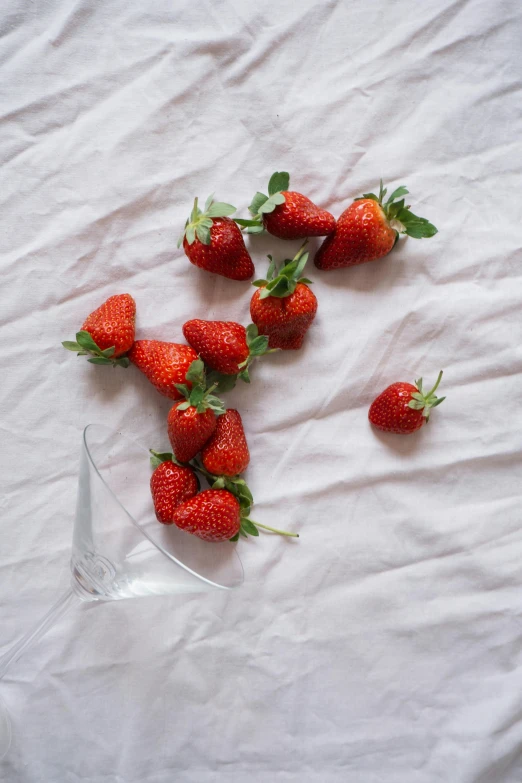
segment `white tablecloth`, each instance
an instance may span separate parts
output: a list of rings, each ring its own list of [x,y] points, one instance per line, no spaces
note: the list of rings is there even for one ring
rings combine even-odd
[[[353,198],[385,182],[410,188],[412,208],[440,228],[433,240],[406,240],[384,261],[328,274],[311,268],[319,313],[301,352],[270,357],[252,369],[253,385],[240,387],[226,398],[243,413],[252,459],[248,473],[258,521],[300,530],[299,543],[268,535],[239,544],[247,577],[238,592],[124,601],[82,608],[69,615],[9,671],[0,689],[13,717],[13,749],[0,767],[0,780],[12,783],[204,783],[221,780],[231,783],[515,783],[522,779],[520,692],[522,685],[522,532],[520,528],[521,331],[520,82],[521,7],[517,0],[479,0],[246,2],[6,0],[1,8],[1,322],[2,390],[0,613],[2,651],[36,620],[66,585],[81,431],[91,421],[113,424],[148,445],[166,448],[165,419],[169,406],[137,371],[94,367],[61,349],[90,311],[113,293],[130,292],[138,304],[138,336],[180,341],[182,323],[191,317],[247,321],[251,288],[192,268],[175,244],[194,197],[214,192],[243,211],[274,170],[289,170],[292,185],[338,216]],[[376,434],[367,423],[367,409],[374,395],[394,380],[433,379],[443,367],[446,401],[418,435],[404,439]],[[300,244],[253,237],[248,239],[259,275],[265,272],[267,253],[290,256]]]

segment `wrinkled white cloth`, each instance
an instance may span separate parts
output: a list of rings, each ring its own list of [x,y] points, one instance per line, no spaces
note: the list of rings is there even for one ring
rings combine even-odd
[[[413,211],[430,219],[440,230],[432,240],[408,240],[381,262],[326,274],[308,266],[320,307],[302,351],[270,356],[252,368],[252,382],[226,397],[243,415],[252,458],[248,478],[256,500],[254,519],[301,532],[299,542],[266,535],[239,544],[247,581],[236,592],[147,599],[84,607],[68,615],[11,669],[0,687],[13,721],[13,747],[0,768],[2,783],[50,783],[246,783],[518,783],[522,778],[520,699],[522,685],[521,376],[521,8],[518,0],[435,0],[392,2],[205,0],[201,3],[123,0],[4,0],[0,24],[1,320],[2,396],[0,595],[1,652],[43,614],[67,583],[81,431],[92,420],[120,427],[148,446],[168,447],[164,423],[169,406],[137,371],[95,367],[62,350],[88,313],[112,293],[129,292],[137,299],[139,337],[180,340],[183,321],[193,317],[249,321],[250,286],[197,271],[175,246],[194,198],[214,193],[247,215],[246,206],[274,170],[289,170],[292,186],[338,216],[354,197],[385,183],[409,187]],[[441,392],[447,399],[420,433],[409,438],[380,435],[367,424],[367,408],[375,395],[394,380],[432,379],[444,368]],[[289,258],[300,244],[253,236],[247,240],[260,276],[267,270],[266,253]]]

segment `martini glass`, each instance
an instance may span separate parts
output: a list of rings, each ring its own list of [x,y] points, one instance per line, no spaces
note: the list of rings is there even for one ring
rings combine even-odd
[[[73,606],[83,602],[107,601],[138,597],[232,589],[243,583],[243,569],[235,548],[230,542],[209,543],[176,528],[159,524],[156,520],[148,487],[150,454],[145,447],[104,426],[93,424],[84,429],[81,453],[79,483],[71,558],[71,585],[41,621],[0,658],[0,679],[27,648],[39,639]],[[7,709],[0,699],[0,760],[10,747],[11,729]]]

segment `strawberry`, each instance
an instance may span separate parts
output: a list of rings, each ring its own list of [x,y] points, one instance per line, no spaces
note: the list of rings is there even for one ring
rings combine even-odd
[[[177,527],[209,542],[220,542],[229,540],[238,535],[241,527],[240,505],[238,500],[229,491],[208,489],[183,503],[174,510],[173,521]]]
[[[431,408],[438,406],[446,397],[438,398],[434,395],[440,383],[443,374],[441,370],[434,386],[428,393],[424,393],[422,387],[422,378],[415,382],[415,385],[401,382],[395,383],[386,388],[373,402],[369,411],[369,420],[374,426],[383,431],[401,434],[410,434],[421,428],[429,419]]]
[[[189,466],[205,477],[211,486],[211,490],[206,490],[177,506],[172,515],[173,522],[179,527],[209,541],[237,540],[240,536],[258,536],[260,528],[285,536],[298,538],[300,534],[292,533],[252,521],[248,516],[253,502],[253,497],[245,481],[239,476],[213,475],[196,460],[192,460]],[[163,462],[178,463],[174,454],[168,453],[161,453],[151,450],[151,461],[154,467]]]
[[[259,233],[264,230],[277,237],[284,239],[299,239],[315,236],[325,236],[334,232],[336,223],[332,214],[318,207],[307,197],[297,192],[288,190],[290,178],[288,172],[274,172],[268,184],[268,196],[259,192],[255,195],[249,208],[254,219],[248,220],[236,219],[237,224],[247,228],[248,233]]]
[[[135,342],[129,354],[129,358],[135,365],[148,379],[152,383],[159,393],[173,400],[179,400],[183,398],[183,394],[177,389],[177,384],[182,384],[185,380],[186,374],[190,366],[197,358],[196,352],[189,346],[182,344],[172,343],[153,340],[140,340]]]
[[[249,464],[250,456],[240,414],[236,409],[229,409],[223,414],[218,417],[215,431],[202,450],[201,458],[204,468],[210,473],[216,475],[235,476],[245,471]]]
[[[191,388],[186,384],[175,384],[177,388],[186,399],[182,402],[176,403],[171,409],[168,415],[168,435],[176,458],[180,463],[185,463],[195,457],[209,439],[216,428],[216,412],[219,416],[225,412],[223,405],[220,399],[211,394],[213,387],[207,388],[204,367],[202,360],[198,359],[191,364],[186,376],[186,380],[191,383]]]
[[[89,356],[88,361],[94,364],[128,367],[130,362],[125,355],[131,348],[134,342],[136,306],[132,297],[128,294],[110,296],[103,304],[89,315],[80,330],[76,335],[76,342],[70,341],[62,342],[63,347],[80,355]]]
[[[240,534],[247,538],[247,535],[259,536],[258,527],[282,535],[299,538],[298,534],[283,531],[258,523],[254,523],[244,515],[244,511],[238,499],[228,489],[207,489],[183,503],[174,510],[173,521],[176,526],[204,540],[211,542],[236,541]]]
[[[156,466],[150,480],[150,485],[156,516],[159,522],[168,525],[173,524],[173,514],[176,507],[196,495],[199,488],[199,484],[196,474],[189,468],[176,465],[169,458],[162,462],[161,455],[157,455],[154,462]]]
[[[378,259],[388,254],[394,246],[401,233],[416,238],[430,237],[437,233],[437,229],[425,219],[415,216],[405,204],[404,198],[398,199],[409,193],[405,186],[401,186],[394,191],[385,203],[384,198],[388,190],[383,188],[381,179],[379,197],[372,193],[364,194],[362,198],[356,199],[340,216],[334,233],[324,241],[315,256],[314,263],[319,269],[328,270],[360,264]]]
[[[267,336],[258,336],[258,328],[253,323],[246,328],[236,322],[208,321],[195,319],[185,323],[183,327],[183,333],[187,341],[201,357],[207,366],[216,372],[226,375],[237,375],[246,382],[250,381],[248,367],[256,357],[269,353]]]
[[[241,231],[232,219],[226,217],[236,211],[232,205],[214,201],[211,195],[207,200],[203,213],[198,207],[198,198],[195,199],[192,213],[186,223],[184,231],[178,242],[178,248],[182,243],[185,252],[191,263],[200,268],[235,280],[244,281],[251,278],[255,270],[250,256],[246,248]]]
[[[310,280],[300,277],[308,258],[308,252],[304,252],[305,242],[292,261],[287,259],[279,272],[271,256],[267,279],[257,280],[252,284],[259,288],[252,297],[250,307],[251,316],[260,333],[269,336],[269,348],[292,349],[299,349],[303,342],[305,334],[314,319],[317,309],[317,299],[308,286]]]

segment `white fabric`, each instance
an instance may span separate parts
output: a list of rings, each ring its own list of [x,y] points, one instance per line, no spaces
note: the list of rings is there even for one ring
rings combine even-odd
[[[18,783],[208,783],[294,783],[513,783],[522,779],[520,701],[522,684],[520,480],[521,383],[520,180],[520,4],[517,0],[323,1],[138,2],[134,0],[4,0],[0,25],[1,93],[2,394],[0,612],[2,651],[36,620],[66,585],[81,431],[89,421],[113,423],[148,445],[165,448],[167,402],[136,371],[94,367],[61,349],[89,312],[111,294],[129,291],[138,303],[138,336],[180,340],[183,321],[193,317],[247,321],[251,287],[197,271],[174,246],[194,197],[214,193],[242,210],[274,170],[289,170],[293,186],[338,216],[352,198],[385,182],[410,188],[412,209],[439,226],[435,239],[403,242],[385,261],[324,274],[309,266],[320,310],[302,351],[269,357],[252,369],[253,382],[227,396],[243,415],[252,457],[248,478],[257,501],[253,518],[300,531],[298,543],[267,535],[238,544],[246,573],[245,586],[236,592],[118,602],[74,611],[10,670],[0,689],[13,718],[13,748],[0,768],[0,780]],[[395,380],[433,379],[442,367],[445,401],[419,435],[407,438],[379,435],[368,426],[367,409],[374,395]],[[289,257],[300,244],[253,237],[248,240],[259,275],[267,269],[266,253]]]

